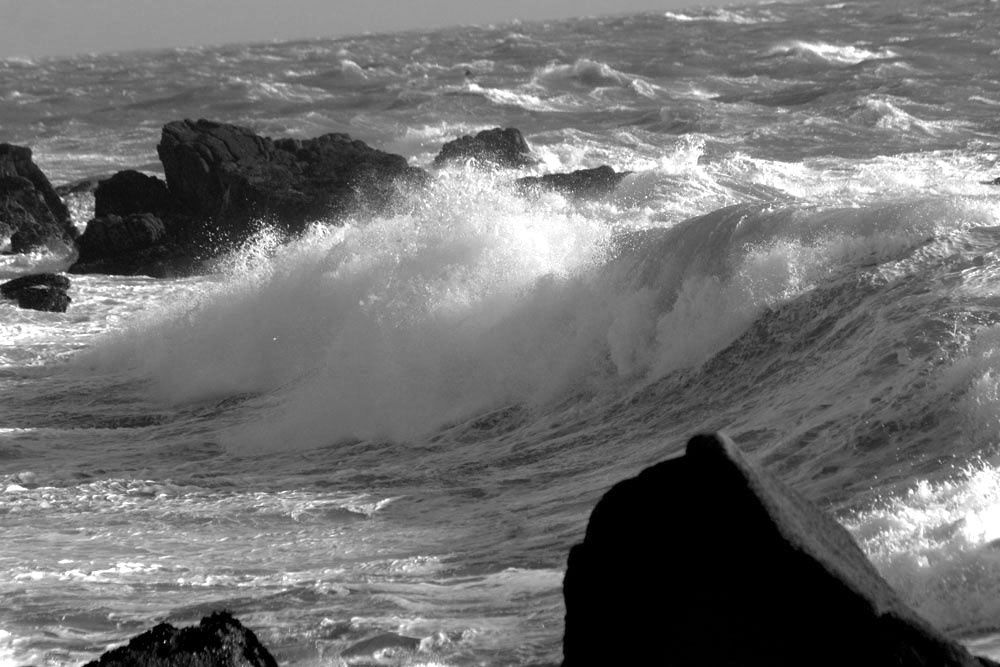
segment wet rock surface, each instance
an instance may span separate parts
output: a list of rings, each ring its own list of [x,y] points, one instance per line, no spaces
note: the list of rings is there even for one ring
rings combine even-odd
[[[71,222],[68,210],[46,176],[34,162],[30,148],[0,142],[0,237],[10,237],[12,252],[23,253],[54,242],[68,244],[76,238],[76,231]]]
[[[70,281],[67,277],[51,273],[43,273],[20,277],[0,284],[0,297],[16,301],[21,308],[43,311],[56,312],[66,312],[71,300],[67,292],[70,286]]]
[[[535,164],[536,160],[531,153],[530,147],[520,131],[515,128],[495,128],[479,132],[475,135],[466,135],[444,144],[433,163],[435,167],[441,167],[451,163],[472,161],[481,165],[508,168],[516,168]]]
[[[517,180],[516,184],[521,191],[544,190],[552,190],[568,196],[583,198],[595,198],[609,195],[615,188],[630,172],[617,172],[610,166],[604,165],[595,168],[578,170],[567,173],[555,173],[534,177],[525,177]]]

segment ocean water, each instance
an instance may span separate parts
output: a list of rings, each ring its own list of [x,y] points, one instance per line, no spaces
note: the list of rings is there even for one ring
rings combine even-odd
[[[497,125],[521,128],[541,163],[522,172],[482,173],[459,165],[442,171],[404,214],[315,226],[284,245],[266,230],[203,276],[178,280],[75,276],[67,314],[38,313],[0,304],[0,665],[77,665],[161,620],[187,625],[212,609],[229,608],[287,665],[548,665],[560,662],[564,611],[560,589],[568,547],[581,539],[591,507],[610,484],[676,452],[694,432],[722,428],[756,461],[835,515],[905,600],[932,624],[981,653],[1000,657],[1000,192],[985,182],[1000,175],[1000,4],[981,0],[764,4],[358,37],[0,62],[0,140],[32,146],[37,162],[57,185],[133,167],[158,174],[155,146],[166,121],[203,117],[246,125],[265,135],[308,137],[339,130],[426,167],[445,140]],[[603,165],[632,172],[610,196],[590,202],[514,193],[513,177]],[[0,258],[0,278],[69,265],[56,247],[38,255]],[[357,656],[349,647],[384,631],[418,638],[420,648]],[[84,225],[93,201],[74,195],[75,220]]]

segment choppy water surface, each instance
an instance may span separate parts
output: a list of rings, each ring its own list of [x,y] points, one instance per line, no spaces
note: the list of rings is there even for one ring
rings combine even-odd
[[[320,665],[372,661],[346,649],[388,631],[420,639],[418,650],[394,649],[376,657],[387,664],[552,664],[561,661],[561,579],[568,547],[580,539],[592,504],[612,483],[674,452],[697,430],[725,428],[756,460],[837,515],[904,598],[941,630],[997,657],[1000,515],[1000,206],[996,188],[1000,94],[1000,9],[994,2],[761,5],[340,39],[0,62],[0,140],[33,146],[37,162],[57,184],[133,167],[156,173],[159,130],[170,119],[206,117],[246,125],[263,134],[307,137],[340,130],[426,166],[446,139],[495,125],[519,127],[543,162],[525,174],[607,165],[634,172],[605,200],[575,203],[555,194],[524,198],[511,190],[512,175],[446,169],[405,215],[317,226],[284,246],[266,234],[222,261],[214,275],[180,280],[77,276],[67,314],[35,313],[0,304],[0,665],[77,665],[161,619],[184,624],[223,606],[254,628],[283,664]],[[0,260],[0,279],[66,263],[52,254]],[[84,224],[89,202],[72,201]]]

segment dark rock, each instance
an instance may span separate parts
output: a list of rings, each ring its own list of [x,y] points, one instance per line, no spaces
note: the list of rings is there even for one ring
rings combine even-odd
[[[16,300],[21,308],[53,312],[66,312],[71,299],[66,292],[70,286],[70,280],[64,276],[50,273],[44,273],[18,277],[0,285],[0,297]]]
[[[22,276],[0,284],[0,296],[8,298],[14,298],[17,292],[25,288],[38,287],[48,287],[66,290],[70,288],[71,282],[66,276],[50,273],[37,274]]]
[[[566,610],[563,667],[605,664],[638,665],[775,667],[807,665],[823,667],[946,666],[981,667],[997,663],[971,656],[963,647],[939,634],[904,604],[874,568],[844,528],[779,481],[746,461],[728,438],[717,434],[693,437],[684,456],[664,461],[611,488],[593,509],[583,543],[572,547],[564,583]]]
[[[152,213],[131,214],[124,218],[118,215],[108,215],[91,220],[78,242],[79,252],[78,263],[88,263],[100,259],[119,256],[151,247],[163,241],[166,233],[164,223]]]
[[[539,177],[526,177],[517,179],[516,184],[521,190],[546,189],[553,190],[572,197],[589,198],[605,196],[611,193],[624,177],[632,172],[615,172],[613,168],[605,165],[596,168],[579,170],[568,173],[547,174]]]
[[[170,238],[162,221],[152,213],[129,215],[125,217],[111,215],[91,220],[78,243],[79,253],[78,259],[69,269],[69,273],[80,274],[96,273],[114,275],[145,275],[158,278],[183,276],[193,274],[199,266],[199,257]]]
[[[134,638],[125,646],[106,652],[97,660],[87,663],[86,667],[277,667],[277,662],[252,632],[227,612],[216,612],[202,619],[199,625],[178,629],[165,622]]]
[[[25,309],[52,312],[65,312],[71,302],[71,298],[65,291],[53,288],[37,287],[22,290],[17,297],[18,306]]]
[[[166,183],[158,178],[132,170],[126,170],[117,173],[107,179],[100,181],[95,191],[95,217],[99,218],[110,215],[126,216],[139,213],[151,213],[161,218],[178,208],[167,190]]]
[[[263,220],[286,232],[298,233],[311,221],[334,218],[362,209],[382,210],[398,202],[399,185],[423,184],[427,173],[408,165],[405,158],[374,149],[343,134],[329,134],[310,140],[283,139],[276,141],[258,135],[246,128],[204,120],[194,121],[174,121],[165,126],[157,150],[163,164],[169,192],[193,219],[212,223],[191,228],[195,242],[214,244],[213,250],[226,249],[252,235],[258,222]]]
[[[203,269],[205,258],[173,243],[165,243],[126,254],[100,258],[85,262],[74,263],[67,272],[78,275],[87,274],[118,275],[125,276],[147,276],[155,278],[174,278],[194,275]]]
[[[45,175],[32,160],[32,154],[29,148],[0,143],[0,236],[10,236],[12,252],[26,252],[53,241],[70,243],[76,238],[76,231],[71,222],[69,212]]]
[[[440,167],[450,162],[458,162],[471,161],[485,165],[512,168],[530,165],[536,162],[526,141],[520,131],[515,128],[494,128],[480,132],[474,136],[466,135],[445,144],[434,160],[434,166]]]
[[[95,216],[81,239],[79,260],[69,269],[73,273],[109,273],[131,275],[172,276],[190,274],[204,266],[207,260],[233,249],[266,226],[290,235],[301,232],[309,222],[335,219],[354,212],[380,212],[401,202],[403,188],[426,183],[427,172],[409,166],[404,157],[376,150],[343,134],[330,134],[307,140],[265,138],[246,128],[203,120],[184,120],[165,124],[157,150],[164,167],[166,183],[136,171],[123,171],[100,183],[95,193]]]

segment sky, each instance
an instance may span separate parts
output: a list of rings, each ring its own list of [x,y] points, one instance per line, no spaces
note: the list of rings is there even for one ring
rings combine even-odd
[[[31,57],[242,42],[342,36],[371,32],[382,32],[470,24],[499,23],[515,19],[534,20],[666,10],[702,5],[743,4],[734,0],[221,0],[0,0],[0,58],[19,56]]]

